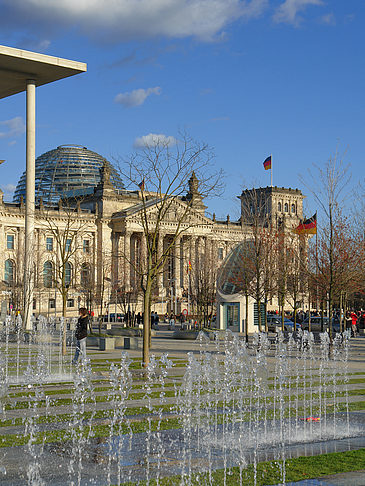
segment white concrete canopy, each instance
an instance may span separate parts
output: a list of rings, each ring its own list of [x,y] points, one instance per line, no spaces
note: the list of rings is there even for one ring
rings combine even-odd
[[[87,71],[87,67],[85,63],[78,62],[0,45],[0,99],[22,92],[26,90],[26,193],[25,216],[25,241],[24,264],[24,323],[26,329],[31,329],[31,318],[33,306],[33,289],[34,285],[33,256],[34,222],[35,204],[35,142],[36,138],[35,115],[36,110],[35,91],[36,87]]]
[[[60,58],[37,53],[0,45],[0,99],[26,90],[26,83],[28,79],[33,79],[38,87],[39,86],[87,71],[87,65],[84,63]]]

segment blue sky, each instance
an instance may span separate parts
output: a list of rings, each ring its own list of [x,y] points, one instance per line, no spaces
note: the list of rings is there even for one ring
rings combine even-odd
[[[363,180],[365,96],[364,20],[365,4],[359,0],[91,0],[0,0],[0,44],[31,50],[88,63],[88,73],[37,88],[37,156],[59,145],[73,143],[85,146],[108,158],[128,156],[150,134],[174,138],[182,128],[197,140],[207,142],[215,151],[215,165],[226,172],[226,189],[223,197],[208,202],[209,210],[219,217],[238,217],[237,197],[244,186],[265,186],[270,184],[269,171],[263,171],[262,161],[272,152],[274,185],[305,189],[299,181],[298,174],[306,175],[313,163],[322,165],[338,147],[341,154],[346,151],[345,162],[350,163],[354,180]],[[25,166],[25,93],[1,100],[0,117],[0,159],[7,159],[0,167],[0,185],[8,200]],[[307,215],[316,208],[309,197]]]

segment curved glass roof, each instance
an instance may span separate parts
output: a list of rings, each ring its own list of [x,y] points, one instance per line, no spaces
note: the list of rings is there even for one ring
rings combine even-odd
[[[244,292],[254,277],[254,247],[252,241],[243,241],[233,248],[224,261],[219,270],[217,284],[219,291],[226,295],[231,295]]]
[[[101,175],[100,170],[105,163],[110,167],[110,179],[115,189],[120,190],[124,188],[123,184],[117,172],[110,162],[100,155],[84,147],[75,145],[63,145],[43,154],[36,159],[35,173],[36,203],[42,198],[45,203],[57,203],[60,197],[68,197],[83,194],[92,193],[94,188],[101,181]],[[13,202],[19,202],[22,195],[25,201],[26,187],[26,174],[24,171],[17,185],[14,195]]]

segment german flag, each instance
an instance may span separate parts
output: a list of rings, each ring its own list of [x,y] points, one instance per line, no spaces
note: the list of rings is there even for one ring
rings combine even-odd
[[[295,233],[299,235],[308,234],[316,234],[317,232],[317,213],[316,213],[310,218],[305,220],[292,230]]]
[[[270,170],[271,168],[272,160],[272,156],[270,155],[271,156],[267,157],[263,163],[264,169],[266,170]]]
[[[145,181],[144,179],[138,184],[138,188],[139,187],[141,191],[144,191],[145,187]]]

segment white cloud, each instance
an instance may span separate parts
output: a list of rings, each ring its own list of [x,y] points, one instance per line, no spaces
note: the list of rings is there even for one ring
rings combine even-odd
[[[277,8],[273,18],[277,23],[289,23],[294,25],[298,25],[302,19],[297,13],[304,11],[307,7],[312,6],[319,6],[323,5],[323,0],[286,0]]]
[[[34,35],[29,35],[31,36],[25,36],[21,37],[17,43],[21,48],[33,51],[40,52],[46,52],[49,47],[51,43],[51,41],[47,39],[41,39]]]
[[[137,89],[130,92],[121,93],[117,95],[114,100],[116,104],[117,103],[121,104],[125,107],[133,107],[137,106],[142,105],[149,95],[153,94],[160,95],[161,91],[161,87],[153,87],[155,88],[141,89]]]
[[[136,138],[133,145],[136,149],[137,148],[151,147],[159,145],[169,145],[177,143],[176,137],[171,136],[167,136],[163,134],[154,134],[150,133],[150,134]]]
[[[220,121],[229,121],[230,119],[230,117],[226,116],[220,116],[222,117],[217,117],[211,118],[211,121],[215,122]]]
[[[5,184],[7,185],[2,185],[0,186],[2,191],[3,191],[5,200],[12,200],[16,187],[14,184]]]
[[[329,13],[325,15],[324,15],[320,18],[320,22],[327,25],[332,25],[332,26],[336,25],[336,19],[334,14],[333,13]]]
[[[17,137],[21,135],[25,132],[25,125],[22,117],[15,117],[13,118],[8,120],[2,121],[0,121],[0,139],[8,138],[13,137]],[[1,129],[1,127],[5,127],[5,130]]]
[[[6,27],[13,29],[18,26],[30,29],[40,29],[48,33],[52,24],[52,29],[70,27],[76,27],[81,30],[87,35],[105,40],[116,41],[163,36],[171,38],[180,38],[192,36],[204,40],[209,40],[221,35],[227,25],[239,19],[248,19],[258,17],[268,5],[268,0],[115,0],[111,1],[95,0],[2,0],[2,24]]]

